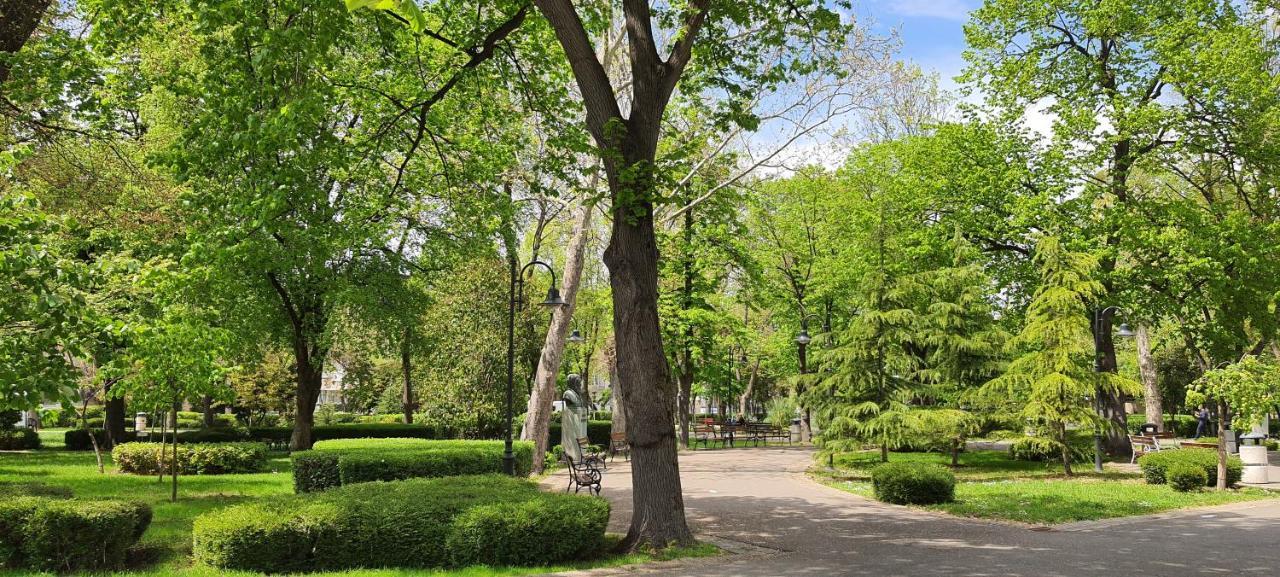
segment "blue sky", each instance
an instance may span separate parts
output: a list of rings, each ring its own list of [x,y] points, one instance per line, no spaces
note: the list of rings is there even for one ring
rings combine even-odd
[[[875,23],[875,29],[880,32],[897,30],[902,41],[901,58],[915,62],[925,69],[935,71],[941,76],[942,86],[947,89],[955,88],[952,78],[963,70],[962,52],[965,45],[963,31],[963,25],[969,12],[981,5],[981,0],[855,0],[855,11],[864,19],[868,18]]]

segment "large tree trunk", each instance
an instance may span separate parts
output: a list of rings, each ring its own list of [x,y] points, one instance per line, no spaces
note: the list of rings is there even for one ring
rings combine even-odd
[[[107,444],[111,447],[124,442],[126,431],[126,421],[125,417],[126,411],[125,399],[121,397],[112,398],[108,397],[104,404],[104,429],[106,430]]]
[[[754,389],[754,385],[758,375],[761,359],[757,357],[750,371],[745,389],[739,400],[739,417],[743,419],[747,419],[748,409],[748,403]]]
[[[213,407],[214,401],[211,395],[204,395],[202,399],[202,422],[205,429],[213,428],[215,424],[215,415]]]
[[[289,440],[289,450],[308,450],[314,442],[311,438],[311,430],[315,425],[316,400],[320,400],[320,385],[324,375],[324,353],[312,357],[309,353],[296,354],[297,368],[298,394],[294,400],[293,435]],[[306,344],[298,344],[296,348],[306,351]]]
[[[411,359],[412,329],[407,326],[403,331],[401,344],[402,386],[402,408],[405,424],[412,424],[414,411],[417,407],[413,392],[411,376],[412,372]]]
[[[627,434],[632,450],[633,515],[628,533],[621,546],[626,550],[643,543],[658,547],[692,544],[693,540],[685,516],[672,411],[676,392],[663,348],[657,308],[658,252],[655,237],[653,207],[648,200],[620,201],[618,193],[623,188],[611,174],[611,187],[615,192],[612,236],[604,256],[609,269],[614,308],[614,332],[616,340],[618,372],[622,380],[621,399],[627,411]],[[650,195],[639,195],[633,185],[624,197],[648,199]],[[645,165],[634,160],[626,164],[631,171]],[[653,155],[650,148],[646,159],[651,163]]]
[[[1160,431],[1164,430],[1161,392],[1159,388],[1155,363],[1152,354],[1148,329],[1146,325],[1138,324],[1136,331],[1136,337],[1137,355],[1140,377],[1144,386],[1144,405],[1146,421],[1157,425]]]
[[[521,439],[534,441],[535,445],[532,468],[535,473],[540,473],[545,467],[545,456],[549,443],[549,426],[553,403],[556,396],[556,379],[561,367],[566,340],[571,330],[573,316],[585,258],[585,250],[594,207],[585,201],[578,208],[571,240],[566,255],[561,294],[567,304],[554,310],[538,362],[532,393],[528,402],[526,417],[521,433]],[[584,380],[584,388],[589,391],[590,384]]]
[[[1217,470],[1216,489],[1225,491],[1228,487],[1227,469],[1228,463],[1226,425],[1229,412],[1229,407],[1225,402],[1219,401],[1216,406],[1217,410],[1218,423],[1217,432],[1218,439],[1217,448]]]
[[[1120,457],[1130,455],[1131,447],[1127,434],[1127,421],[1125,407],[1125,400],[1122,395],[1117,395],[1107,391],[1098,390],[1098,394],[1100,415],[1111,423],[1105,432],[1104,443],[1105,452],[1110,455]],[[1115,373],[1118,366],[1112,329],[1114,320],[1111,315],[1104,315],[1099,325],[1102,332],[1098,335],[1099,371]]]
[[[0,53],[7,55],[18,52],[32,36],[50,4],[50,0],[0,0]],[[9,58],[0,56],[0,84],[8,78],[10,71]]]

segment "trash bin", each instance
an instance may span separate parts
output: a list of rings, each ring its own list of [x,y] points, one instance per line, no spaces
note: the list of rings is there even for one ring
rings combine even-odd
[[[1159,432],[1159,426],[1155,424],[1151,423],[1145,423],[1140,428],[1140,434],[1145,436],[1149,436]]]
[[[1241,445],[1239,451],[1243,466],[1242,481],[1246,483],[1268,483],[1268,465],[1267,448],[1263,443],[1266,437],[1262,434],[1255,432],[1240,436]]]

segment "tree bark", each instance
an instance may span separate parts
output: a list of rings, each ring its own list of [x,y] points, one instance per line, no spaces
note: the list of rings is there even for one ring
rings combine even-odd
[[[215,424],[215,413],[213,409],[214,400],[211,395],[204,395],[202,399],[202,422],[205,429],[213,428]]]
[[[552,311],[552,319],[543,344],[520,438],[533,441],[535,445],[532,468],[535,473],[540,473],[545,467],[545,456],[549,443],[549,426],[553,403],[556,395],[556,378],[560,370],[567,338],[572,328],[572,321],[585,258],[585,252],[594,206],[585,201],[578,209],[570,243],[566,253],[566,261],[562,279],[561,294],[567,304]],[[584,388],[589,389],[590,384],[584,381]]]
[[[411,376],[412,372],[411,359],[411,348],[412,330],[409,326],[403,330],[401,345],[401,359],[403,383],[402,388],[402,407],[405,424],[412,424],[414,411],[417,407],[414,397]]]
[[[1138,324],[1136,331],[1137,356],[1140,375],[1144,388],[1144,405],[1146,422],[1156,424],[1160,431],[1164,431],[1162,400],[1155,363],[1152,354],[1148,329],[1146,325]]]
[[[11,54],[18,52],[33,35],[51,2],[47,0],[0,0],[0,53]],[[10,72],[9,58],[0,58],[0,84],[7,80]]]
[[[1073,476],[1073,471],[1071,467],[1071,457],[1070,448],[1068,442],[1068,435],[1065,423],[1058,423],[1058,427],[1057,434],[1059,442],[1061,446],[1061,458],[1064,469],[1064,474],[1069,477]]]
[[[1129,456],[1131,448],[1127,435],[1127,420],[1123,395],[1112,394],[1110,391],[1098,390],[1098,407],[1103,418],[1110,422],[1110,426],[1105,430],[1104,447],[1107,454],[1114,456]],[[1101,331],[1097,339],[1100,372],[1116,373],[1118,366],[1112,328],[1114,323],[1113,315],[1103,315],[1097,327]],[[1091,311],[1090,318],[1094,318]]]
[[[1217,470],[1216,489],[1221,491],[1228,488],[1227,468],[1228,464],[1228,456],[1226,447],[1227,439],[1226,434],[1227,430],[1226,426],[1229,408],[1226,402],[1220,401],[1217,404],[1217,413],[1218,421],[1217,434],[1218,438],[1217,447]]]
[[[748,413],[748,403],[753,391],[755,382],[757,378],[760,366],[761,358],[757,357],[750,371],[745,389],[739,400],[739,417],[745,419]]]
[[[618,375],[616,359],[616,355],[613,351],[612,345],[610,345],[607,361],[610,375],[610,383],[612,410],[611,434],[621,433],[625,434],[627,430],[627,421],[625,408],[621,401],[621,381]]]
[[[125,399],[123,397],[107,398],[104,404],[104,428],[106,432],[107,443],[109,447],[113,447],[118,444],[124,442],[126,431],[126,423],[125,419],[126,409]]]

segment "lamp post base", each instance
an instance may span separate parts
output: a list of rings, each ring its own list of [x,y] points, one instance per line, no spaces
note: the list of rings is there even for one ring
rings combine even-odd
[[[503,473],[509,476],[515,476],[515,458],[511,450],[507,449],[504,453],[502,459],[502,467]]]

